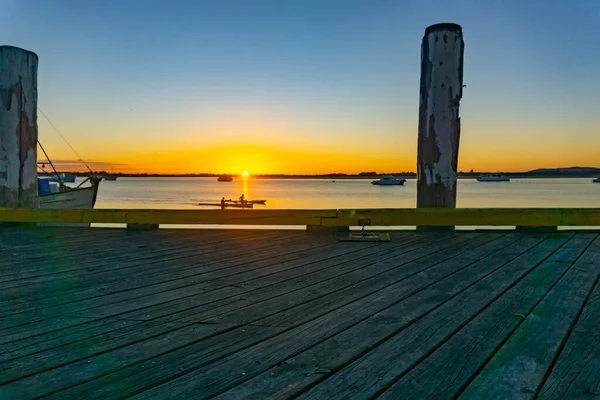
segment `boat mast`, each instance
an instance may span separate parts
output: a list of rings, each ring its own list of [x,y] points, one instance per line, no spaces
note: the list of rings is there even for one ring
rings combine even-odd
[[[37,143],[40,147],[46,158],[51,166],[61,185],[64,185],[64,183],[53,164],[45,150],[41,144],[39,140],[38,139]]]

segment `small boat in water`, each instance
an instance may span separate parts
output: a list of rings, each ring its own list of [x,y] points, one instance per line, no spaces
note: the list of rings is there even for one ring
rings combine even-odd
[[[118,178],[114,175],[110,174],[106,174],[102,177],[107,181],[116,181],[117,179]]]
[[[201,206],[208,206],[221,207],[242,208],[253,208],[254,204],[250,203],[224,203],[223,205],[220,203],[199,203],[196,205]]]
[[[371,184],[376,185],[380,185],[384,186],[391,185],[402,185],[404,184],[406,180],[404,179],[399,179],[392,175],[381,175],[379,180],[373,181],[372,180]]]
[[[90,176],[77,187],[70,187],[63,184],[54,182],[50,179],[46,178],[38,178],[38,191],[41,209],[92,209],[96,202],[99,184],[102,179],[101,177]],[[83,186],[87,181],[91,182],[89,186]]]
[[[221,182],[229,182],[233,181],[233,177],[229,175],[220,175],[217,180]]]
[[[600,177],[599,177],[595,179],[592,181],[595,183],[600,183]]]
[[[225,200],[225,203],[239,204],[243,204],[247,203],[264,205],[266,204],[266,200],[244,200],[244,201],[228,199],[229,200]]]
[[[487,174],[489,175],[484,175],[477,178],[478,182],[508,182],[510,181],[510,177],[499,174]]]

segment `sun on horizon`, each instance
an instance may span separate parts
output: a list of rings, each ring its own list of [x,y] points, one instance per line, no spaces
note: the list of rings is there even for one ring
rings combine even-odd
[[[248,171],[243,171],[242,174],[244,176],[248,176],[249,175]]]

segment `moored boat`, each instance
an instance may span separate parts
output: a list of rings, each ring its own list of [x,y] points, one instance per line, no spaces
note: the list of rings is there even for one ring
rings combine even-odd
[[[229,182],[233,181],[233,177],[229,175],[220,175],[217,180],[221,182]]]
[[[510,181],[510,177],[499,174],[490,174],[486,175],[482,175],[476,179],[480,182],[508,182]]]
[[[242,208],[253,208],[254,204],[250,203],[223,203],[225,204],[217,203],[199,203],[196,205],[201,206],[208,206],[221,207]]]
[[[37,177],[38,187],[39,205],[41,209],[90,209],[94,208],[96,202],[101,176],[91,175],[75,187],[68,186],[60,179],[57,183],[51,178]],[[59,178],[63,177],[57,171],[51,160],[39,140],[38,144],[45,156],[47,161],[38,161],[38,167],[45,173],[44,169],[47,164],[51,166],[55,176]],[[41,223],[38,225],[47,226],[90,226],[90,223]],[[89,182],[89,186],[85,184]]]
[[[376,185],[386,186],[391,185],[404,185],[404,184],[406,180],[404,179],[394,177],[396,176],[390,175],[381,175],[379,180],[373,181],[372,180],[371,184]]]
[[[256,204],[265,205],[267,200],[244,200],[244,201],[228,199],[229,200],[225,200],[225,203],[243,204],[247,203]]]
[[[45,209],[92,209],[96,202],[99,185],[102,178],[98,177],[89,177],[80,185],[76,187],[70,187],[50,181],[50,179],[38,178],[38,191],[40,202],[40,208]],[[90,186],[81,186],[88,181],[90,182]]]
[[[595,179],[592,181],[595,183],[600,183],[600,177],[599,177]]]

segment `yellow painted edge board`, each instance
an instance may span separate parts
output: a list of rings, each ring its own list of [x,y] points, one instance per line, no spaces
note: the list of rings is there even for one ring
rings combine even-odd
[[[551,209],[532,208],[524,209],[386,209],[298,210],[186,210],[114,209],[70,210],[12,209],[0,208],[0,222],[117,223],[138,224],[193,224],[284,225],[358,226],[362,224],[374,226],[466,226],[600,226],[600,208],[577,209],[573,208]]]

